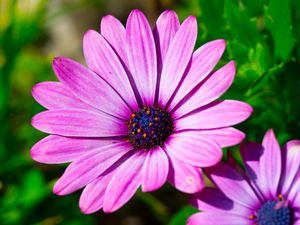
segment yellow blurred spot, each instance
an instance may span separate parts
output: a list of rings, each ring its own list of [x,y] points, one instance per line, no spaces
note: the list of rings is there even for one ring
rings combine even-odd
[[[250,219],[254,219],[256,217],[254,215],[250,215],[248,218]]]

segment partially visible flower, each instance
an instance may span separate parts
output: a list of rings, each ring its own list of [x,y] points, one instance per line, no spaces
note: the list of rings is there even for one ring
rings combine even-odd
[[[204,212],[200,212],[191,216],[188,220],[187,225],[198,225],[202,224],[209,225],[300,225],[300,140],[294,140],[287,142],[285,146],[281,149],[272,130],[269,130],[264,137],[262,145],[255,143],[246,143],[241,146],[241,154],[245,165],[246,173],[241,169],[236,170],[232,167],[238,168],[237,164],[225,164],[221,163],[211,168],[207,169],[207,174],[218,188],[206,188],[192,198],[191,203]]]
[[[95,31],[89,31],[85,34],[83,42],[84,55],[89,69],[68,58],[56,58],[53,63],[53,69],[60,82],[46,82],[36,85],[33,89],[33,97],[48,110],[37,115],[32,119],[32,125],[38,129],[51,135],[37,143],[31,150],[32,157],[37,161],[45,163],[61,163],[72,162],[54,186],[54,192],[59,195],[66,195],[84,187],[79,204],[83,213],[92,213],[102,208],[106,212],[112,212],[118,209],[132,197],[140,185],[145,192],[158,189],[168,180],[179,190],[188,193],[198,192],[204,186],[200,168],[215,165],[222,157],[222,147],[234,145],[240,142],[244,137],[243,133],[230,127],[248,118],[252,111],[250,106],[242,102],[230,100],[216,101],[230,86],[235,74],[235,65],[233,61],[214,72],[211,72],[218,62],[225,48],[225,40],[218,40],[207,43],[193,53],[194,46],[197,35],[197,23],[195,17],[190,16],[180,25],[176,13],[169,11],[162,12],[153,31],[144,15],[139,10],[133,10],[130,14],[125,28],[118,20],[111,16],[104,17],[101,22],[101,34]]]

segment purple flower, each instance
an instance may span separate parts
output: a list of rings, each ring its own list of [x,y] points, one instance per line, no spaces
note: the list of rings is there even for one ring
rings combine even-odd
[[[287,142],[285,146],[281,149],[272,130],[269,130],[264,137],[262,145],[252,142],[241,145],[241,154],[245,165],[246,173],[234,163],[226,164],[220,163],[213,167],[206,170],[208,175],[218,188],[207,188],[193,197],[191,203],[204,212],[197,213],[190,217],[187,223],[189,225],[203,224],[212,225],[300,225],[300,140],[294,140]],[[234,167],[238,168],[236,171]]]
[[[84,35],[83,45],[84,53],[88,68],[70,59],[59,57],[53,60],[53,68],[59,82],[45,82],[37,84],[32,90],[34,98],[48,110],[37,115],[32,120],[32,126],[51,135],[38,142],[31,150],[32,158],[38,162],[54,164],[72,162],[54,186],[54,194],[66,195],[84,187],[79,204],[83,213],[92,213],[102,208],[106,212],[112,212],[118,209],[128,201],[140,186],[144,192],[152,191],[161,187],[167,180],[179,190],[188,193],[198,192],[204,185],[200,168],[211,166],[219,162],[222,156],[221,148],[238,144],[244,137],[244,133],[230,127],[247,119],[253,110],[250,106],[242,102],[230,100],[216,101],[231,85],[235,72],[235,65],[233,61],[214,72],[211,72],[218,62],[225,48],[225,40],[218,40],[207,43],[193,53],[194,46],[197,35],[197,23],[195,17],[189,17],[180,25],[176,13],[172,11],[164,11],[157,21],[153,32],[143,13],[134,9],[130,14],[125,28],[114,16],[105,16],[101,22],[101,34],[91,30]]]

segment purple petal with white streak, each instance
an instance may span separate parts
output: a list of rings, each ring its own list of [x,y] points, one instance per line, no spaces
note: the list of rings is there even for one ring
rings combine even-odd
[[[61,82],[67,86],[72,90],[73,94],[83,101],[92,106],[102,111],[113,115],[123,119],[127,119],[131,115],[131,111],[129,107],[113,89],[112,87],[96,74],[73,60],[60,57],[62,58],[55,58],[53,62],[53,68],[58,78]]]
[[[168,140],[165,144],[165,149],[169,155],[174,155],[176,158],[194,166],[201,167],[207,167],[212,166],[216,164],[221,161],[222,155],[222,150],[220,146],[213,141],[204,137],[202,137],[200,132],[196,131],[187,131],[185,132],[176,133],[170,136]]]
[[[138,151],[125,161],[116,171],[108,185],[105,194],[104,200],[103,211],[108,213],[113,212],[117,210],[125,204],[133,196],[140,185],[142,180],[142,170],[145,159],[146,153],[143,151]]]
[[[151,150],[150,150],[146,153],[146,157],[143,168],[142,187],[142,191],[144,192],[148,192],[153,191],[158,189],[166,182],[169,170],[169,161],[167,156],[164,150],[159,147],[158,148]]]
[[[186,76],[176,94],[169,107],[169,110],[172,110],[183,98],[203,80],[206,78],[216,65],[220,59],[224,51],[227,43],[223,40],[214,40],[203,45],[198,49],[194,53],[192,56],[190,69],[186,72]]]
[[[182,77],[191,58],[197,36],[197,22],[195,17],[191,16],[185,20],[176,33],[171,43],[167,52],[162,70],[159,91],[159,105],[165,106],[173,94]]]
[[[57,164],[71,162],[77,159],[83,155],[89,152],[104,146],[120,142],[121,140],[114,139],[108,140],[104,139],[73,138],[54,135],[50,135],[36,143],[31,149],[30,153],[32,158],[36,161],[43,163],[52,164]]]
[[[172,115],[175,120],[175,127],[176,131],[186,129],[205,129],[220,128],[234,125],[239,123],[247,119],[251,115],[252,111],[252,107],[249,105],[243,102],[231,100],[225,100],[221,101],[216,101],[210,104],[205,106],[194,112],[178,119],[176,112]]]
[[[119,94],[122,98],[126,101],[133,111],[138,111],[138,106],[137,101],[127,75],[119,59],[111,47],[105,39],[98,32],[91,30],[85,33],[83,43],[84,53],[86,61],[90,69],[91,69],[107,81]]]
[[[52,191],[58,195],[66,195],[71,193],[83,187],[95,179],[111,166],[124,155],[132,149],[132,145],[124,141],[123,142],[102,147],[97,150],[97,152],[93,151],[88,153],[84,155],[80,158],[69,165],[60,179],[56,183]]]
[[[151,28],[146,18],[142,12],[138,10],[133,10],[130,14],[127,21],[126,28],[127,54],[129,69],[132,75],[144,105],[153,105],[155,96],[156,85],[157,77],[157,65],[156,50],[155,46],[154,39]]]
[[[235,64],[233,60],[215,72],[210,75],[198,86],[193,90],[189,94],[187,98],[183,103],[179,103],[179,107],[176,110],[176,116],[179,117],[188,113],[215,100],[225,93],[232,83],[234,78],[235,72]]]
[[[45,111],[40,113],[36,115],[32,118],[32,126],[41,131],[52,134],[75,137],[102,137],[123,136],[127,134],[128,130],[125,121],[121,120],[105,114],[100,111],[96,113],[96,112],[79,109],[60,109],[56,110]]]

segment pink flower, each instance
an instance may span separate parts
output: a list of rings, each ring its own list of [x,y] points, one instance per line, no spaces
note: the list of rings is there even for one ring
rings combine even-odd
[[[201,192],[195,195],[192,200],[191,203],[204,212],[197,213],[190,217],[187,224],[192,225],[200,224],[213,225],[300,225],[300,141],[296,140],[290,141],[281,149],[272,130],[269,130],[264,137],[262,145],[255,143],[249,143],[241,145],[241,153],[246,169],[246,173],[241,169],[236,170],[232,167],[239,167],[234,163],[230,165],[221,163],[207,170],[208,175],[218,188],[206,188]]]
[[[32,158],[38,162],[54,164],[72,162],[54,186],[54,194],[66,195],[84,187],[79,204],[83,213],[92,213],[102,208],[106,212],[113,212],[125,204],[134,194],[140,185],[144,192],[153,191],[161,187],[167,180],[179,190],[188,193],[198,192],[204,186],[200,168],[211,166],[219,162],[222,156],[222,148],[239,143],[244,137],[243,133],[230,127],[245,120],[252,113],[252,107],[242,102],[230,100],[216,101],[231,85],[235,72],[235,65],[233,61],[214,72],[211,72],[218,62],[225,48],[225,40],[218,40],[207,43],[193,53],[194,46],[197,35],[197,23],[195,17],[189,17],[180,25],[176,13],[172,11],[164,11],[157,21],[153,32],[143,13],[135,9],[130,13],[125,29],[117,19],[111,16],[104,17],[101,22],[101,34],[91,30],[84,35],[83,45],[84,53],[88,68],[70,59],[60,57],[53,60],[53,69],[60,82],[44,82],[36,85],[32,91],[35,99],[48,110],[37,115],[32,120],[32,126],[51,135],[37,143],[31,150]]]

